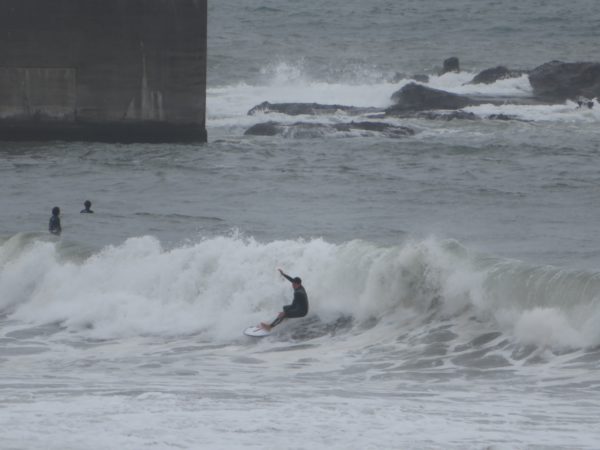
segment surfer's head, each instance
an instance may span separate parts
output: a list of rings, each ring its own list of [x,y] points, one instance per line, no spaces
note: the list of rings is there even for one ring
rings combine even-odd
[[[301,285],[302,281],[300,277],[296,277],[292,279],[292,283],[295,285]]]
[[[53,207],[52,211],[52,215],[57,216],[60,214],[60,208],[56,206],[54,207]]]
[[[91,207],[91,201],[87,200],[84,203],[85,208],[88,209]]]

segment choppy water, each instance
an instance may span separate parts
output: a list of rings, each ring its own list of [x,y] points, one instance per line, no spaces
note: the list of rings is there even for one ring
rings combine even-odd
[[[203,146],[36,143],[1,143],[0,288],[0,420],[3,449],[241,448],[564,449],[598,449],[600,401],[600,246],[596,229],[600,220],[599,107],[579,110],[573,102],[550,106],[485,105],[469,108],[481,121],[385,120],[415,130],[414,136],[393,139],[374,132],[298,132],[276,137],[245,137],[247,127],[266,120],[335,124],[359,119],[340,113],[322,116],[246,115],[249,109],[262,102],[306,102],[383,107],[412,74],[428,73],[431,86],[459,93],[526,97],[532,93],[526,76],[483,86],[464,85],[480,70],[500,64],[527,69],[551,60],[597,60],[599,5],[594,1],[450,1],[294,2],[250,0],[242,4],[227,1],[209,4],[208,144]],[[255,341],[240,334],[246,326],[271,318],[291,297],[291,286],[277,274],[277,266],[303,278],[312,305],[308,318],[283,323],[271,337]],[[61,206],[63,235],[57,240],[46,233],[51,207]],[[461,59],[461,74],[436,75],[443,58],[456,55]],[[487,120],[491,114],[508,114],[520,120]],[[96,214],[79,214],[88,197]]]

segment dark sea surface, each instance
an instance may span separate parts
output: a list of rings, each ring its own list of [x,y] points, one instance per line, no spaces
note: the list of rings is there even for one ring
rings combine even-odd
[[[593,0],[577,0],[566,2],[555,0],[467,0],[345,1],[321,2],[310,0],[304,2],[251,0],[240,4],[228,1],[209,4],[209,64],[209,83],[214,86],[261,82],[269,69],[284,63],[300,68],[305,75],[313,79],[331,82],[347,81],[360,83],[401,72],[418,73],[436,71],[446,57],[458,55],[465,69],[477,71],[502,64],[517,69],[529,69],[554,59],[563,61],[597,60],[598,16],[600,6]]]
[[[391,95],[418,75],[429,75],[428,86],[461,94],[528,99],[533,93],[526,75],[486,85],[467,84],[480,71],[500,64],[524,71],[550,61],[599,61],[600,1],[369,1],[232,1],[209,2],[207,145],[117,145],[86,143],[0,143],[0,423],[3,449],[199,448],[400,449],[596,449],[600,440],[600,235],[600,104],[588,110],[571,101],[553,105],[485,104],[464,109],[476,119],[375,118],[338,111],[322,115],[246,114],[262,101],[333,104],[382,109],[392,105]],[[276,272],[279,267],[303,280],[311,303],[308,317],[282,323],[271,336],[257,341],[242,335],[243,328],[271,318],[293,297],[290,285]],[[336,125],[370,120],[413,129],[414,135],[395,137],[376,131],[341,131]],[[266,121],[278,121],[287,131],[277,136],[245,136],[247,128]],[[47,228],[52,206],[61,207],[62,237],[49,236]],[[462,72],[439,75],[444,58],[459,57]],[[79,214],[88,198],[95,214]]]

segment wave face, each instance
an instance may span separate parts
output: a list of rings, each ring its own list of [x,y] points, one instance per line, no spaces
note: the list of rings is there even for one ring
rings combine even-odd
[[[128,239],[120,245],[109,246],[88,257],[76,256],[59,244],[17,234],[0,246],[0,289],[3,293],[0,309],[9,319],[38,326],[54,324],[64,331],[80,334],[85,338],[108,339],[141,336],[165,336],[198,335],[200,339],[225,343],[237,342],[244,326],[272,318],[291,298],[291,287],[275,270],[279,265],[292,274],[301,276],[309,294],[311,310],[307,319],[291,322],[280,337],[300,340],[336,334],[369,336],[374,331],[391,339],[408,340],[420,346],[425,354],[443,343],[449,352],[456,351],[460,343],[495,343],[516,357],[525,349],[542,349],[557,352],[590,348],[600,345],[598,326],[600,319],[600,274],[529,265],[517,261],[501,260],[471,253],[457,242],[429,239],[385,247],[362,241],[333,244],[320,239],[275,241],[264,243],[235,235],[215,237],[165,250],[157,239],[147,236]]]

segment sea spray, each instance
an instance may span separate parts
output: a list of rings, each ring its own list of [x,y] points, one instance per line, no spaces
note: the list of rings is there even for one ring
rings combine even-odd
[[[0,275],[0,288],[5,294],[2,299],[2,310],[16,320],[34,324],[58,323],[67,330],[102,339],[144,335],[200,335],[203,339],[225,341],[237,338],[244,327],[274,317],[291,298],[291,288],[276,272],[279,266],[295,276],[301,276],[308,291],[312,318],[327,324],[348,316],[358,326],[373,319],[388,327],[393,316],[402,327],[421,327],[430,320],[462,322],[461,316],[475,316],[518,342],[555,348],[592,346],[598,343],[597,331],[599,275],[528,266],[516,261],[497,260],[472,253],[455,241],[442,241],[434,238],[384,247],[361,240],[334,245],[321,239],[262,242],[239,236],[218,236],[166,250],[155,237],[130,238],[121,245],[109,246],[81,262],[61,258],[58,244],[42,241],[22,247],[20,252],[4,263]],[[386,333],[392,336],[407,331],[392,325]],[[404,324],[402,317],[417,318],[411,325]],[[13,244],[4,242],[2,250]]]

